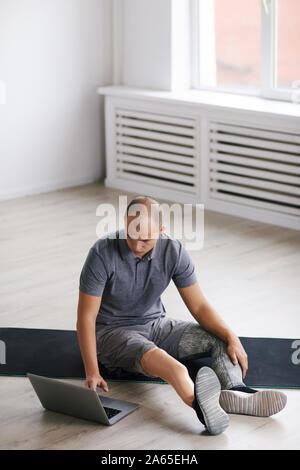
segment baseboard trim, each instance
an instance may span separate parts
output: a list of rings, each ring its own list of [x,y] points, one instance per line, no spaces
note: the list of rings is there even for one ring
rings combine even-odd
[[[28,196],[45,193],[58,190],[65,189],[86,184],[92,183],[100,181],[100,177],[96,178],[95,176],[90,176],[82,178],[77,178],[55,182],[33,187],[25,187],[11,190],[0,193],[0,201],[10,200],[22,197]]]

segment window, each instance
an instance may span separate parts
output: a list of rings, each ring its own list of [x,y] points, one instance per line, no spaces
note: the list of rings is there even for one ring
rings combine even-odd
[[[261,39],[260,32],[261,28],[260,5],[260,0],[249,0],[247,6],[247,15],[245,15],[245,2],[238,0],[229,0],[229,5],[227,10],[226,0],[215,0],[215,9],[214,20],[216,47],[215,49],[216,63],[216,82],[217,86],[252,91],[259,89],[261,60],[260,51],[260,43]]]
[[[300,4],[299,0],[278,0],[278,18],[277,33],[278,37],[277,58],[277,87],[290,88],[295,79],[300,79]]]
[[[258,95],[268,98],[287,100],[293,100],[295,87],[300,89],[300,0],[191,0],[192,4],[193,60],[193,87],[218,91],[226,91],[243,94]]]

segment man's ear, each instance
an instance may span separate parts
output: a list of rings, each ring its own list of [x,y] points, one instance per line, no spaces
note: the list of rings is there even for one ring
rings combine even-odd
[[[159,234],[161,235],[165,230],[166,228],[167,227],[162,225],[160,228]]]

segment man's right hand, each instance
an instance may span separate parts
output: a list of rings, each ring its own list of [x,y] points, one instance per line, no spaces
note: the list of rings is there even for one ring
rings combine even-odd
[[[97,386],[101,388],[106,392],[108,392],[108,386],[106,382],[100,374],[96,375],[86,376],[86,380],[85,383],[86,387],[96,390],[96,388]]]

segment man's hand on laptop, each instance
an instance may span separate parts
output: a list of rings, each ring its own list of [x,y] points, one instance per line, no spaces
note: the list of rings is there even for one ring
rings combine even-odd
[[[100,374],[96,374],[98,375],[87,375],[85,384],[87,387],[92,389],[95,390],[97,386],[101,388],[106,392],[108,392],[108,386],[106,382]]]

